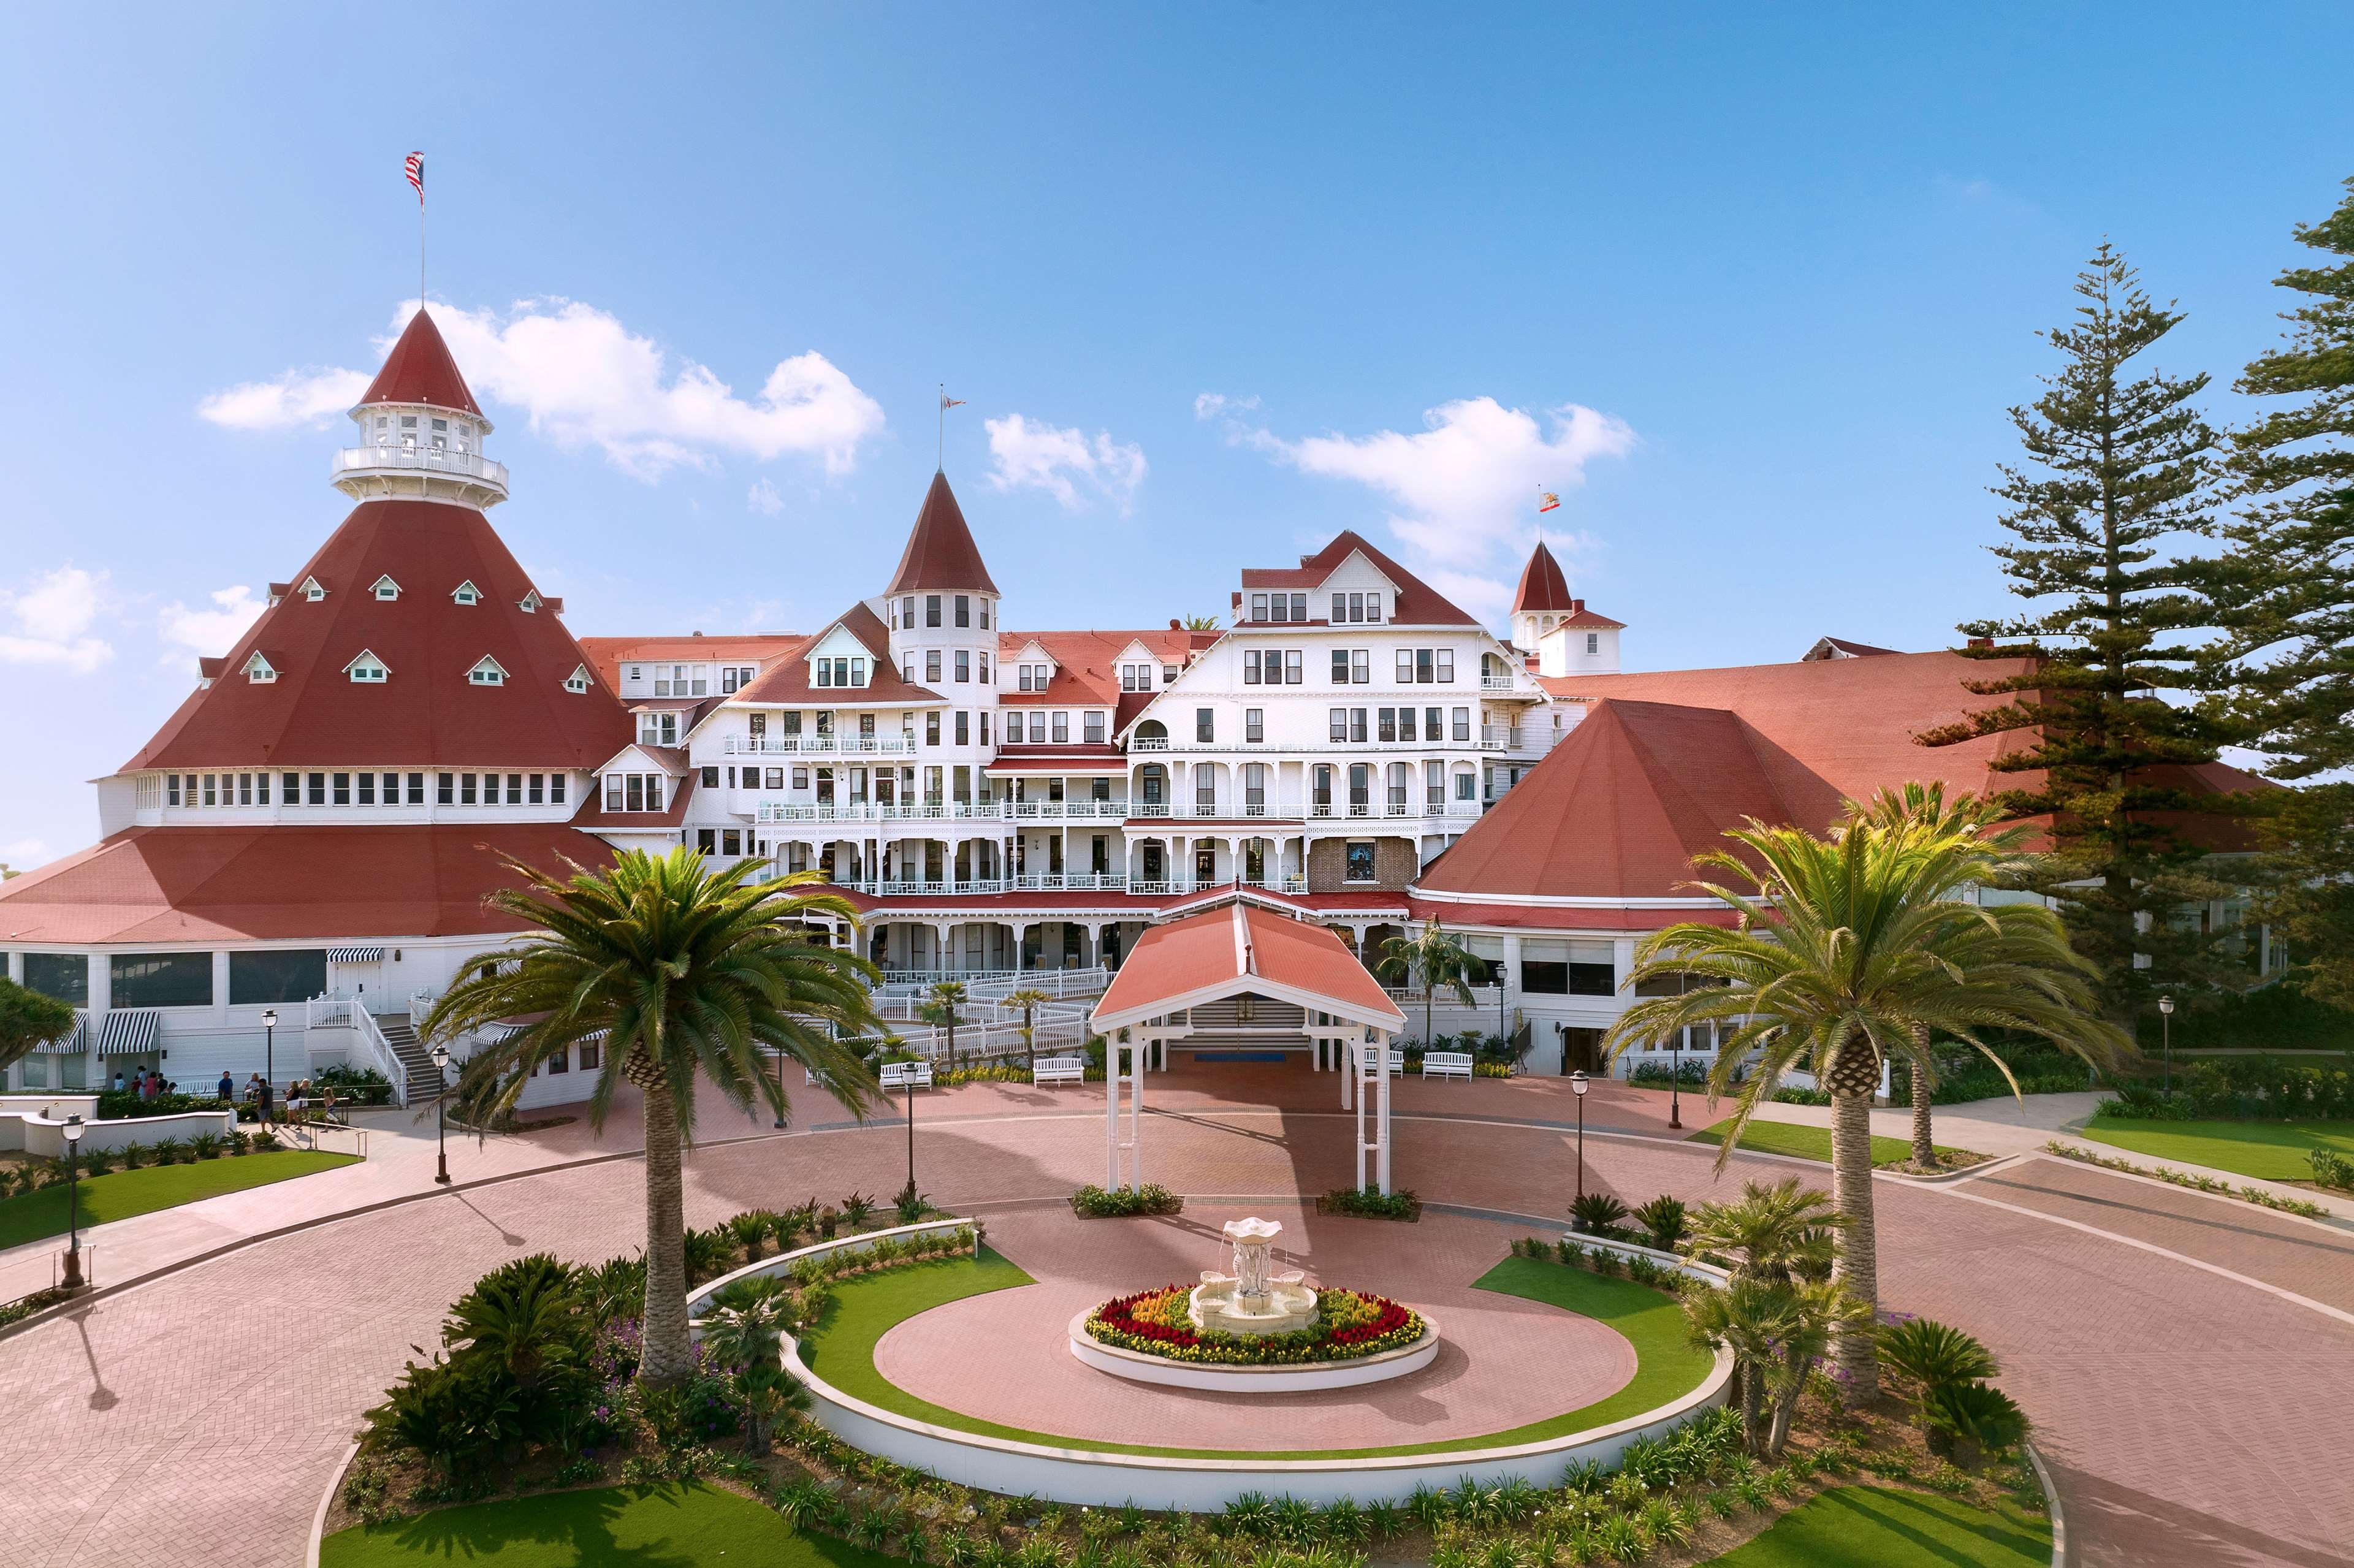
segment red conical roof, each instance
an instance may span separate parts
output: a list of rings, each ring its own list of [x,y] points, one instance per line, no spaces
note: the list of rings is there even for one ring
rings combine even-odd
[[[124,769],[229,767],[464,767],[595,768],[631,741],[629,715],[547,602],[522,610],[534,587],[482,511],[460,504],[398,498],[361,503],[292,578],[293,591],[267,609],[229,652],[214,683],[193,693]],[[390,672],[382,683],[352,682],[347,667],[367,651]],[[467,674],[487,655],[506,673],[503,684],[472,684]],[[277,675],[254,683],[246,669],[257,651]],[[563,683],[581,667],[591,671],[588,691],[569,692]],[[384,577],[398,588],[396,599],[377,599],[373,588]],[[462,605],[452,596],[469,582],[478,601]],[[313,578],[326,592],[313,602],[304,589]]]
[[[482,412],[429,314],[421,308],[411,318],[358,406],[379,404],[424,404],[462,410],[480,418]]]
[[[1574,608],[1565,577],[1551,552],[1540,538],[1522,574],[1512,608],[1514,613],[1568,611]]]
[[[995,596],[999,592],[984,565],[973,537],[943,472],[936,471],[887,593],[949,589],[981,590]]]

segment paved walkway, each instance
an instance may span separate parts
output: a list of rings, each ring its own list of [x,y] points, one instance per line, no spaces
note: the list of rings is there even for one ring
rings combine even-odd
[[[2319,1308],[2354,1271],[2354,1238],[2221,1200],[2037,1157],[1956,1186],[1878,1185],[1887,1304],[1956,1322],[1988,1340],[2058,1472],[2081,1563],[2354,1568],[2354,1325]],[[561,1167],[326,1224],[254,1245],[97,1300],[0,1341],[9,1419],[0,1423],[0,1535],[12,1568],[62,1564],[297,1563],[316,1501],[357,1421],[469,1281],[504,1259],[541,1248],[588,1262],[642,1242],[642,1175],[635,1160],[593,1159],[633,1141],[625,1107],[599,1144],[582,1125],[451,1154],[461,1180],[495,1160],[563,1160]],[[1148,1078],[1147,1175],[1192,1194],[1314,1193],[1347,1181],[1349,1131],[1331,1077],[1246,1067]],[[1558,1079],[1401,1086],[1396,1102],[1398,1171],[1429,1201],[1558,1215],[1576,1178],[1575,1107]],[[991,1085],[918,1099],[920,1184],[949,1207],[1060,1196],[1103,1171],[1101,1090],[1034,1091]],[[816,1131],[846,1116],[807,1102],[791,1134],[701,1149],[689,1163],[688,1220],[699,1225],[747,1206],[899,1186],[907,1156],[900,1125]],[[1692,1200],[1727,1192],[1739,1177],[1824,1168],[1737,1155],[1724,1179],[1711,1175],[1714,1149],[1658,1139],[1664,1097],[1605,1085],[1586,1103],[1585,1181],[1637,1202],[1666,1190]],[[705,1139],[769,1130],[706,1111]],[[320,1176],[262,1192],[293,1193]]]

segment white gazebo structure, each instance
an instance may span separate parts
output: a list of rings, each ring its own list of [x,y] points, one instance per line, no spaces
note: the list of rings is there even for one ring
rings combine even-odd
[[[1106,1041],[1107,1189],[1143,1185],[1141,1113],[1143,1076],[1157,1050],[1163,1067],[1169,1044],[1194,1035],[1194,1010],[1239,1000],[1262,1000],[1300,1010],[1300,1031],[1289,1039],[1255,1040],[1253,1044],[1301,1052],[1319,1068],[1328,1057],[1341,1070],[1342,1107],[1356,1111],[1356,1181],[1365,1187],[1371,1153],[1373,1181],[1384,1194],[1392,1191],[1390,1082],[1398,1060],[1389,1043],[1405,1028],[1405,1017],[1337,934],[1238,897],[1231,905],[1151,927],[1141,936],[1091,1016],[1090,1027]],[[1123,1083],[1129,1098],[1127,1137],[1121,1130]]]

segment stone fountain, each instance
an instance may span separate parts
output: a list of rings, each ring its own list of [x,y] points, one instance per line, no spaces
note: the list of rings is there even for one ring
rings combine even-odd
[[[1318,1319],[1318,1298],[1299,1270],[1274,1276],[1269,1271],[1270,1253],[1283,1228],[1278,1222],[1251,1218],[1226,1222],[1222,1230],[1231,1248],[1233,1274],[1203,1271],[1200,1283],[1189,1294],[1188,1317],[1197,1330],[1260,1336],[1310,1328]]]

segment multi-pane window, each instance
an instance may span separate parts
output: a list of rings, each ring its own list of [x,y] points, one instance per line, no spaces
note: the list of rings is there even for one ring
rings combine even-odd
[[[1246,708],[1245,712],[1245,739],[1246,743],[1256,744],[1264,742],[1264,710],[1259,708]],[[1264,765],[1249,765],[1256,767]]]
[[[1106,715],[1100,709],[1085,713],[1085,738],[1087,745],[1104,745],[1106,738]]]
[[[961,683],[970,683],[971,679],[971,667],[970,652],[965,650],[956,650],[954,659],[955,681]]]
[[[1207,743],[1214,740],[1214,717],[1213,708],[1202,707],[1196,710],[1195,726],[1197,742]]]
[[[1285,684],[1299,684],[1303,683],[1303,653],[1298,650],[1288,650],[1283,652],[1283,680]],[[1273,675],[1270,672],[1270,683]]]
[[[1426,805],[1431,812],[1443,811],[1446,797],[1446,765],[1441,761],[1434,759],[1425,762]]]
[[[663,787],[665,776],[659,773],[614,773],[604,775],[604,809],[609,811],[659,812],[663,810]]]
[[[1392,815],[1403,814],[1407,809],[1410,777],[1409,765],[1401,761],[1388,765],[1386,781],[1388,808]]]
[[[1329,739],[1334,743],[1345,743],[1348,732],[1347,709],[1340,706],[1329,709]]]
[[[1052,740],[1056,744],[1067,744],[1069,740],[1069,713],[1066,711],[1055,711],[1052,715]]]
[[[1395,719],[1396,709],[1384,706],[1376,710],[1377,717],[1376,738],[1382,742],[1394,742],[1399,739]]]
[[[478,786],[477,776],[471,772],[459,774],[460,804],[469,806],[478,804]]]
[[[1244,803],[1246,808],[1263,808],[1266,804],[1266,780],[1267,769],[1266,764],[1251,763],[1244,765],[1242,771]]]
[[[1349,766],[1349,803],[1353,813],[1362,814],[1370,808],[1372,768],[1369,764],[1357,763]]]
[[[1382,620],[1382,596],[1378,591],[1369,592],[1334,592],[1331,596],[1333,623],[1379,623]]]
[[[1264,621],[1269,620],[1269,597],[1267,593],[1261,592],[1250,595],[1250,619],[1255,621]]]
[[[1180,666],[1173,664],[1163,664],[1161,668],[1161,678],[1163,685],[1173,683],[1180,673]]]
[[[1590,655],[1598,653],[1599,635],[1594,631],[1586,634],[1585,644],[1585,652]]]
[[[362,772],[357,777],[357,803],[364,806],[376,805],[376,775],[371,772]]]
[[[980,683],[986,685],[991,683],[991,654],[984,651],[978,653],[978,678]]]
[[[970,596],[960,594],[954,596],[954,624],[958,627],[969,627],[970,623]]]
[[[1247,684],[1262,684],[1262,654],[1258,649],[1245,650],[1244,660],[1244,683]]]
[[[928,683],[936,685],[942,682],[942,654],[940,650],[931,649],[925,652],[925,679]]]
[[[970,745],[970,721],[969,715],[966,711],[959,710],[954,716],[954,743],[959,746]]]
[[[1459,769],[1454,775],[1455,797],[1458,800],[1468,801],[1476,800],[1476,776],[1470,769]]]
[[[906,596],[899,602],[898,629],[913,629],[916,624],[916,599],[912,596]]]
[[[941,743],[941,725],[939,713],[936,710],[926,714],[926,745],[938,746]]]
[[[925,610],[926,614],[926,626],[938,629],[942,623],[942,597],[938,594],[926,596]]]
[[[1044,744],[1046,737],[1046,716],[1044,710],[1032,710],[1028,716],[1028,739],[1034,744]],[[1016,714],[1013,717],[1014,726],[1018,728],[1021,723],[1021,716]]]
[[[1320,814],[1328,814],[1332,805],[1333,768],[1331,765],[1316,765],[1311,771],[1311,804]]]
[[[1457,707],[1452,710],[1453,739],[1458,742],[1468,742],[1471,739],[1470,727],[1470,710],[1467,707]]]
[[[333,803],[337,806],[346,806],[351,804],[351,774],[338,771],[333,775]],[[207,776],[207,794],[209,798],[210,776]]]
[[[1121,690],[1132,692],[1152,690],[1152,666],[1141,663],[1123,663],[1121,667]]]

